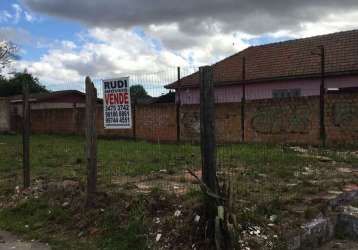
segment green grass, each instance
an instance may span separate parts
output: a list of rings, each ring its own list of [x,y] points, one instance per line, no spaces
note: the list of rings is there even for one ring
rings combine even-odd
[[[111,177],[120,176],[144,176],[164,169],[169,173],[177,173],[186,168],[200,169],[200,149],[198,145],[182,144],[154,144],[142,141],[114,140],[99,140],[98,141],[98,167],[99,179],[107,182]],[[242,176],[248,179],[255,179],[263,175],[287,181],[295,177],[296,172],[319,163],[315,157],[303,157],[298,153],[282,145],[251,144],[219,145],[217,152],[218,169],[226,171],[243,168]],[[45,177],[50,179],[69,178],[83,179],[86,173],[85,158],[84,138],[79,136],[33,135],[31,139],[31,169],[33,177]],[[21,182],[22,146],[20,136],[6,135],[0,135],[0,174],[3,178],[0,182],[6,182],[17,183]],[[328,156],[337,161],[354,164],[358,164],[358,155],[342,154],[332,150],[317,150],[313,154]]]
[[[98,144],[98,169],[99,179],[107,183],[115,176],[143,176],[166,169],[168,173],[177,173],[186,168],[200,169],[200,149],[198,145],[182,144],[154,144],[142,141],[114,140],[107,140],[99,139]],[[279,145],[253,144],[219,145],[217,152],[218,169],[227,171],[233,169],[244,168],[242,175],[247,179],[254,179],[264,175],[288,181],[293,178],[296,172],[312,165],[317,165],[318,160],[313,157],[302,157],[297,153],[287,147]],[[70,178],[83,179],[86,173],[84,137],[74,136],[44,135],[32,135],[31,140],[31,165],[32,177],[44,177],[49,179]],[[4,189],[7,183],[21,183],[22,146],[20,135],[0,135],[0,168],[1,182],[5,185],[1,185]],[[358,163],[358,156],[340,154],[332,150],[316,150],[314,154],[328,156],[339,162],[345,162],[354,164]],[[9,190],[1,190],[5,192]]]
[[[121,219],[119,210],[112,208],[106,209],[104,214],[97,215],[97,217],[90,220],[97,221],[97,227],[102,233],[95,237],[88,237],[82,238],[78,237],[78,231],[73,228],[76,222],[71,211],[60,206],[49,206],[49,201],[43,197],[38,199],[31,199],[26,201],[14,208],[0,209],[0,228],[22,235],[29,241],[33,239],[48,243],[55,250],[69,249],[78,250],[90,250],[94,249],[111,250],[143,250],[147,248],[146,236],[147,232],[144,221],[144,208],[141,200],[135,203],[128,216],[127,222]]]
[[[235,145],[222,146],[218,148],[219,167],[221,161],[225,168],[226,167],[236,168],[238,166],[244,166],[249,168],[246,174],[252,177],[256,177],[260,174],[269,174],[270,176],[282,178],[291,177],[294,173],[294,171],[316,161],[310,158],[303,159],[295,152],[281,145],[253,144],[239,144]]]
[[[119,173],[125,175],[144,175],[154,171],[158,171],[164,169],[174,172],[188,166],[195,168],[200,167],[200,150],[199,146],[186,144],[154,144],[142,141],[137,142],[122,140],[99,140],[98,145],[98,163],[100,172],[108,174],[111,173]],[[85,173],[85,159],[84,138],[75,136],[59,136],[35,135],[31,137],[31,165],[32,169],[36,175],[56,176],[63,175],[68,177],[82,175]],[[302,159],[294,152],[286,149],[281,146],[254,144],[242,144],[238,145],[218,146],[218,166],[222,165],[236,167],[238,163],[247,165],[256,168],[260,171],[265,169],[266,166],[273,165],[280,167],[290,165],[302,165]],[[22,149],[20,136],[0,135],[0,172],[7,172],[16,169],[21,169],[21,154]]]
[[[126,175],[133,176],[144,175],[164,169],[173,173],[187,167],[196,168],[200,168],[200,149],[198,145],[180,144],[154,144],[142,141],[137,142],[122,140],[99,140],[98,147],[98,162],[99,174],[105,176]],[[85,174],[85,159],[84,138],[75,136],[35,135],[31,137],[31,166],[33,173],[38,176],[56,177],[61,176],[65,178],[80,177]],[[249,174],[255,175],[255,171],[259,173],[271,171],[268,166],[273,165],[277,166],[302,165],[301,159],[293,151],[284,151],[283,147],[277,146],[254,144],[236,145],[222,146],[218,147],[218,162],[219,167],[223,165],[233,167],[237,167],[238,163],[250,166],[256,170]],[[20,136],[0,135],[0,172],[11,174],[21,169],[22,146]],[[276,168],[278,176],[283,171],[290,171],[290,168]]]
[[[0,228],[25,236],[27,240],[36,239],[50,244],[53,250],[68,249],[84,250],[87,249],[91,250],[96,248],[91,247],[91,242],[86,242],[78,239],[67,230],[71,225],[73,220],[69,212],[61,207],[49,207],[46,199],[39,198],[41,199],[31,199],[14,208],[0,209]]]
[[[339,190],[347,184],[357,182],[353,174],[336,171],[339,166],[357,168],[358,156],[351,150],[309,148],[306,154],[297,153],[288,146],[259,144],[237,144],[235,145],[222,145],[217,147],[217,161],[219,180],[230,180],[229,184],[233,186],[233,206],[232,211],[236,211],[249,221],[262,221],[267,224],[269,216],[276,215],[281,224],[293,225],[292,221],[297,220],[298,215],[288,211],[303,205],[305,198],[330,190]],[[200,169],[200,149],[199,145],[181,144],[154,144],[142,141],[114,140],[99,139],[98,144],[98,173],[100,184],[109,184],[112,177],[132,176],[147,176],[151,173],[165,170],[169,175],[160,175],[163,184],[170,181],[166,179],[171,174],[179,175],[185,168]],[[72,178],[84,181],[86,173],[85,161],[84,138],[77,136],[33,135],[31,139],[31,171],[33,179],[41,177],[57,180]],[[90,249],[82,242],[70,237],[66,233],[66,226],[71,224],[71,217],[66,210],[59,208],[51,215],[47,214],[48,205],[40,200],[26,203],[12,209],[0,210],[0,227],[12,231],[49,242],[56,249],[71,249],[72,245],[80,249]],[[138,202],[127,217],[126,223],[122,225],[116,209],[109,209],[99,224],[103,232],[103,237],[95,239],[95,246],[101,249],[145,249],[147,244],[146,239],[145,212],[142,204]],[[15,185],[21,185],[21,160],[22,156],[21,137],[17,135],[0,135],[0,195],[12,195]],[[184,198],[200,197],[201,193],[194,189],[190,189]],[[310,217],[315,215],[316,211],[306,209],[302,216]],[[318,156],[328,157],[336,162],[321,161]],[[55,229],[57,224],[59,228],[58,234],[52,234],[47,231]],[[241,209],[252,208],[248,214]],[[35,230],[30,232],[26,225]],[[46,234],[48,238],[41,236]]]
[[[98,241],[98,245],[99,249],[108,250],[143,250],[147,249],[147,229],[145,225],[145,221],[144,208],[143,202],[140,198],[133,207],[129,213],[128,219],[128,223],[126,225],[122,225],[121,220],[118,213],[118,210],[114,209],[107,209],[105,213],[104,217],[102,221],[102,226],[104,230],[104,233]]]
[[[106,177],[119,175],[138,176],[165,169],[169,172],[176,172],[186,166],[198,165],[200,161],[199,147],[185,144],[181,145],[167,145],[153,144],[146,142],[138,142],[122,140],[99,140],[98,145],[98,171],[100,176]],[[85,174],[85,151],[84,138],[76,136],[61,136],[35,135],[31,137],[30,157],[31,161],[31,169],[33,176],[43,176],[47,178],[82,178]],[[4,135],[0,135],[0,173],[9,177],[20,178],[21,174],[22,145],[20,136]]]

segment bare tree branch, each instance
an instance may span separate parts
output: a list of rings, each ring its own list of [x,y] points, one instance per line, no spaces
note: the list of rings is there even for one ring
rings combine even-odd
[[[16,53],[18,50],[17,46],[11,42],[7,41],[0,41],[0,71],[7,66],[14,60],[16,60],[17,56]]]
[[[226,200],[222,197],[221,197],[213,192],[200,178],[196,175],[194,171],[188,168],[187,169],[188,173],[194,177],[199,183],[201,189],[203,193],[210,197],[215,199],[218,200]]]

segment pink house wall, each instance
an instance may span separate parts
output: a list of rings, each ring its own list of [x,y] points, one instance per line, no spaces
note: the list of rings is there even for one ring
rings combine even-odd
[[[272,98],[272,91],[280,89],[301,89],[301,96],[312,96],[319,95],[320,79],[297,79],[299,80],[275,81],[277,82],[261,83],[247,84],[246,89],[246,100],[264,99],[268,99]],[[242,86],[234,85],[229,86],[217,87],[215,90],[215,99],[217,103],[241,102],[242,94]],[[346,76],[342,77],[331,77],[326,79],[326,88],[358,87],[358,76]],[[198,88],[188,88],[180,91],[180,100],[181,104],[200,104],[200,92]],[[179,97],[177,93],[176,98],[178,102]]]

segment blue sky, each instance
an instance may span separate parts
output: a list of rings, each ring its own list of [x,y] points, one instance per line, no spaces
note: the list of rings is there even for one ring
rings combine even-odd
[[[29,41],[13,41],[27,52],[20,55],[25,60],[37,60],[46,53],[54,41],[58,41],[67,40],[79,43],[78,34],[85,29],[79,23],[63,20],[49,16],[35,14],[19,1],[9,0],[2,0],[0,3],[0,11],[5,11],[13,16],[7,20],[0,21],[0,27],[6,27],[14,29],[23,29],[30,35],[33,40]],[[16,5],[20,6],[21,12],[18,20],[15,19],[16,11]],[[26,15],[29,15],[34,19],[30,21],[26,19]]]
[[[275,0],[268,6],[264,0],[210,0],[210,8],[202,9],[202,0],[162,1],[156,6],[144,0],[0,0],[0,40],[10,40],[19,45],[21,60],[14,63],[12,67],[20,71],[26,69],[40,79],[46,85],[80,83],[87,74],[97,79],[125,75],[136,75],[137,79],[163,82],[175,77],[176,66],[183,68],[183,74],[190,73],[199,66],[213,63],[250,46],[358,28],[358,1],[340,1],[339,6],[332,1],[323,5],[316,1],[305,0],[289,2],[282,0]],[[159,78],[152,72],[162,72]]]

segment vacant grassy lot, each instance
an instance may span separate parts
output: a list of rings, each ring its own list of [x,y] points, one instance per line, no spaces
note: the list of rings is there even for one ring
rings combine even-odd
[[[99,140],[98,151],[98,163],[100,171],[107,172],[111,171],[125,175],[144,175],[162,169],[174,170],[178,164],[184,164],[192,155],[198,157],[198,148],[187,145],[168,145],[152,144],[144,142],[122,141]],[[54,136],[39,135],[31,137],[31,166],[35,175],[40,175],[59,176],[63,175],[68,177],[75,176],[79,176],[83,174],[85,163],[84,157],[85,153],[83,137],[67,136]],[[2,135],[0,138],[0,171],[12,171],[21,168],[21,155],[22,145],[20,136],[14,136]]]
[[[198,145],[182,144],[156,144],[140,141],[136,142],[124,140],[99,140],[98,149],[98,161],[100,175],[122,175],[133,176],[144,175],[164,169],[173,173],[184,168],[200,168],[200,149]],[[250,168],[250,176],[259,173],[270,173],[277,177],[287,177],[293,174],[293,170],[314,164],[318,160],[313,157],[301,157],[300,153],[282,145],[240,144],[239,145],[218,146],[218,169],[237,168],[244,165]],[[76,136],[35,135],[31,137],[31,166],[34,176],[63,177],[81,177],[85,172],[85,159],[84,138]],[[22,151],[21,136],[5,135],[0,135],[0,171],[9,175],[21,170]],[[312,154],[328,156],[337,161],[350,162],[357,162],[357,157],[349,152],[345,154],[333,151],[325,151],[317,150]]]
[[[98,162],[99,176],[107,178],[117,176],[144,176],[161,170],[165,170],[170,173],[175,173],[187,168],[200,169],[200,148],[194,145],[186,144],[155,144],[144,142],[138,142],[122,140],[99,140],[98,149]],[[31,139],[31,166],[33,177],[60,178],[83,178],[85,171],[84,137],[35,135]],[[281,146],[274,146],[254,144],[247,144],[243,145],[235,145],[218,147],[218,169],[228,169],[237,168],[244,165],[250,167],[249,175],[254,176],[259,173],[269,173],[279,177],[286,177],[291,174],[293,169],[307,165],[307,162],[313,162],[310,158],[303,159],[296,153]],[[22,149],[21,136],[0,135],[0,173],[11,178],[17,182],[21,180]]]
[[[218,146],[217,160],[219,179],[223,181],[229,181],[241,200],[246,196],[248,201],[256,202],[282,198],[291,200],[303,198],[309,194],[316,194],[329,189],[341,189],[346,184],[355,182],[355,176],[358,165],[358,155],[357,150],[353,149],[346,150],[292,147],[280,145],[248,144]],[[161,183],[169,180],[172,175],[182,175],[186,168],[201,169],[200,150],[198,145],[182,144],[154,144],[142,141],[110,140],[99,140],[98,149],[98,168],[99,180],[102,184],[109,185],[116,179],[120,181],[124,178],[137,182],[157,173],[154,178],[161,179]],[[41,177],[48,180],[76,179],[84,181],[86,170],[85,164],[84,137],[36,135],[31,137],[31,170],[33,179]],[[21,174],[22,145],[20,136],[0,135],[0,172],[2,182],[6,183],[1,187],[6,188],[6,184],[11,187],[21,184]]]
[[[302,222],[315,216],[322,211],[322,205],[327,198],[344,190],[347,185],[358,185],[358,150],[353,148],[347,149],[324,149],[308,147],[293,147],[282,145],[241,144],[219,146],[217,153],[218,176],[221,184],[230,191],[231,205],[245,229],[260,224],[264,233],[278,234],[288,228],[298,227]],[[182,144],[153,144],[141,141],[111,140],[99,140],[98,149],[98,171],[101,190],[106,192],[116,190],[116,184],[123,185],[122,179],[130,179],[136,186],[123,188],[127,194],[140,193],[143,186],[149,189],[150,194],[157,189],[156,184],[164,183],[174,189],[188,184],[189,195],[181,197],[192,198],[192,183],[182,177],[186,168],[200,170],[200,149],[198,145]],[[36,135],[31,137],[31,170],[33,179],[43,179],[49,181],[59,181],[67,179],[84,181],[86,171],[84,154],[84,137]],[[29,237],[38,237],[47,225],[57,218],[47,213],[49,209],[46,202],[42,201],[23,204],[17,210],[7,209],[0,210],[0,227],[21,233],[28,232],[22,227],[27,223],[37,225]],[[0,135],[0,195],[4,197],[13,194],[16,185],[21,185],[21,166],[22,150],[21,137],[12,135]],[[109,247],[120,241],[124,243],[123,249],[130,249],[131,244],[143,239],[146,229],[142,227],[143,223],[135,219],[139,215],[126,215],[127,227],[116,228],[106,217],[99,221],[97,226],[103,229],[102,236],[111,232],[104,229],[109,226],[112,232],[118,230],[124,235],[128,234],[129,242],[123,242],[122,238],[116,235],[94,239],[104,249],[117,249]],[[59,224],[70,225],[73,214],[60,206],[52,211],[56,214],[60,214],[63,219]],[[81,249],[80,242],[63,237],[64,241],[48,240],[55,246],[70,248],[64,243],[79,244],[76,249]],[[64,235],[70,230],[57,230]],[[149,213],[136,210],[140,214],[146,215]],[[16,224],[11,223],[15,218],[19,219]],[[264,226],[268,224],[273,224],[268,229]],[[149,209],[145,204],[143,210]],[[88,248],[84,242],[83,249]],[[29,218],[29,214],[35,217]]]

